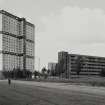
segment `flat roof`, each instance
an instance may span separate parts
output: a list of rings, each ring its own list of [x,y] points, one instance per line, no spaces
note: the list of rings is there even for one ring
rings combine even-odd
[[[105,60],[105,57],[99,56],[86,55],[78,54],[71,54],[73,53],[69,54],[69,55],[73,56],[71,55],[76,56],[80,56],[89,57],[100,58],[104,58]]]
[[[15,19],[20,21],[26,18],[21,18],[8,12],[4,10],[0,10],[0,13],[3,14],[7,15]],[[31,26],[35,27],[35,25],[26,20],[26,23]]]
[[[104,58],[105,60],[105,57],[99,56],[86,55],[82,54],[84,55],[80,54],[75,54],[64,51],[61,51],[57,53],[67,53],[68,55],[75,56],[80,56],[89,57],[100,58]]]

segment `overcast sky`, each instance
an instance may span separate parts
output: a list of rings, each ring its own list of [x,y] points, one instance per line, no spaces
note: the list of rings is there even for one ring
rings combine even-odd
[[[22,17],[24,17],[34,24],[35,24],[36,28],[35,37],[36,35],[36,60],[37,58],[36,66],[38,66],[38,57],[40,57],[40,65],[41,63],[40,69],[44,66],[48,67],[47,66],[48,62],[57,62],[57,57],[58,51],[68,51],[69,53],[93,55],[101,56],[105,56],[105,0],[0,0],[0,5],[1,9],[3,9],[16,15]]]

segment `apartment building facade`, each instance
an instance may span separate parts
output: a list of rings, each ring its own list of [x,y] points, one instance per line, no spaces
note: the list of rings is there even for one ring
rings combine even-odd
[[[101,71],[101,70],[105,70],[105,57],[92,56],[86,55],[73,54],[69,54],[66,52],[59,52],[58,55],[58,64],[61,64],[62,65],[60,62],[61,58],[62,59],[64,63],[63,62],[63,68],[64,66],[66,76],[69,77],[73,75],[77,75],[77,73],[78,67],[80,70],[79,76],[80,75],[99,75]],[[64,58],[66,59],[63,59]],[[79,64],[79,67],[78,66]]]
[[[68,76],[69,72],[68,68],[69,66],[69,56],[68,52],[64,52],[62,51],[63,52],[58,52],[58,71],[60,68],[60,71],[58,72],[65,74],[65,77],[68,78],[69,74]]]
[[[11,14],[3,10],[0,10],[0,71],[11,71],[15,69],[25,70],[29,70],[29,71],[33,72],[34,68],[34,31],[35,27],[34,24],[31,23],[27,21],[26,20],[25,18],[21,18]]]

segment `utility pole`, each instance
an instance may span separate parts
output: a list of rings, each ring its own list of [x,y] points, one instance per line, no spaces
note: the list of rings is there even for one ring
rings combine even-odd
[[[37,58],[38,62],[37,60],[38,71],[40,71],[40,57],[36,56],[34,57]],[[35,71],[37,69],[35,65]]]
[[[38,58],[38,71],[40,71],[40,58]]]

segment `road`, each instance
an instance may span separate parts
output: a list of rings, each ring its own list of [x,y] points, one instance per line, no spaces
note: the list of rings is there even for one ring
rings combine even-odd
[[[12,81],[12,85],[10,86],[8,85],[7,80],[3,81],[0,81],[0,105],[105,105],[105,88],[103,87],[93,87],[87,86],[71,85],[68,83],[54,83],[34,82],[16,81]]]

